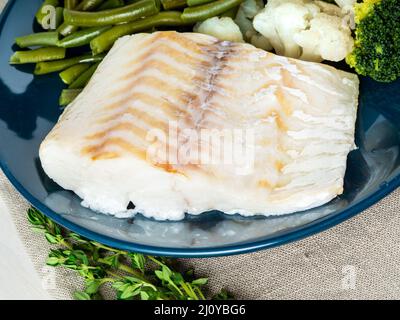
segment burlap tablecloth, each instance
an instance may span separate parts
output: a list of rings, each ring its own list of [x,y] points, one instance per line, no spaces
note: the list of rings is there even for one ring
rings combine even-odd
[[[361,214],[327,231],[300,241],[277,248],[244,255],[218,258],[181,260],[182,264],[195,268],[197,275],[210,277],[209,289],[212,293],[223,287],[227,288],[239,299],[400,299],[400,188],[379,203]],[[43,236],[32,232],[27,222],[25,213],[29,205],[15,190],[0,171],[0,198],[4,201],[22,240],[26,244],[25,248],[51,297],[58,299],[70,299],[73,292],[81,287],[83,281],[70,271],[45,267],[46,258],[50,248]],[[0,0],[0,12],[4,4],[6,0]]]

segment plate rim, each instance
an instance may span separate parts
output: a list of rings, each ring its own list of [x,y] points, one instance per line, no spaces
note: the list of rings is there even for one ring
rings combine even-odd
[[[90,230],[64,218],[41,202],[26,189],[11,172],[2,158],[0,156],[0,168],[14,187],[31,205],[57,223],[66,228],[81,235],[82,236],[109,246],[124,250],[156,256],[167,256],[181,258],[203,258],[224,256],[248,253],[258,251],[264,249],[268,249],[294,242],[319,233],[335,226],[362,212],[373,205],[388,195],[400,186],[400,173],[393,177],[388,181],[380,185],[379,189],[358,203],[351,207],[340,211],[331,217],[318,221],[313,221],[295,229],[285,234],[269,237],[269,238],[241,244],[206,247],[185,248],[163,247],[142,244],[116,239]],[[0,16],[0,35],[9,12],[13,5],[18,0],[9,0],[3,10]]]

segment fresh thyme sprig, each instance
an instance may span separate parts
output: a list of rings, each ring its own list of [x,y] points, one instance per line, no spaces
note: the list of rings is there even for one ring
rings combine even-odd
[[[34,230],[43,233],[48,242],[57,247],[50,252],[47,261],[47,265],[64,267],[75,271],[85,279],[85,290],[74,293],[75,298],[81,300],[88,300],[103,299],[100,290],[104,285],[108,284],[115,290],[117,299],[124,300],[203,300],[207,299],[202,289],[208,282],[208,278],[195,278],[192,269],[182,274],[174,269],[175,260],[159,257],[146,256],[141,254],[128,252],[106,246],[97,242],[86,239],[75,233],[65,230],[34,208],[29,208],[28,213],[28,219]],[[219,300],[231,299],[232,295],[223,290],[214,297]]]

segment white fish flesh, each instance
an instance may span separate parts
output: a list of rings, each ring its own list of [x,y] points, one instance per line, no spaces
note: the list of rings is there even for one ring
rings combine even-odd
[[[184,218],[185,213],[198,214],[211,210],[219,210],[229,214],[239,213],[246,216],[286,214],[315,207],[328,202],[342,193],[347,155],[355,147],[354,136],[358,99],[358,77],[326,65],[301,61],[275,55],[246,44],[222,41],[210,36],[193,33],[158,32],[151,34],[137,34],[119,39],[101,64],[84,90],[66,109],[56,125],[40,146],[41,163],[47,175],[64,188],[73,191],[83,199],[83,205],[100,212],[121,217],[130,216],[138,212],[160,220],[178,220]]]

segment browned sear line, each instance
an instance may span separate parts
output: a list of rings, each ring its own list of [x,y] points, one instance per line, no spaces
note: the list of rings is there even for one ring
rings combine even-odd
[[[135,59],[136,63],[145,60],[142,65],[122,76],[120,80],[126,80],[135,77],[133,81],[126,83],[123,87],[112,93],[115,97],[130,90],[135,86],[142,85],[167,92],[169,96],[180,99],[180,102],[198,109],[201,103],[210,103],[216,91],[215,87],[219,77],[233,51],[230,44],[219,42],[200,47],[193,41],[188,41],[172,32],[170,37],[184,48],[202,55],[207,53],[208,57],[203,59],[191,56],[180,50],[172,47],[163,42],[158,46],[144,52]],[[158,108],[162,108],[170,117],[176,116],[180,113],[185,115],[185,119],[191,118],[190,111],[161,98],[144,93],[133,92],[127,96],[107,105],[105,109],[110,110],[125,106],[115,114],[105,117],[100,120],[103,126],[112,121],[117,121],[125,114],[130,114],[138,118],[138,120],[148,124],[150,128],[168,129],[165,122],[154,118],[149,114],[130,105],[140,101]],[[87,137],[88,140],[100,140],[99,142],[83,149],[81,153],[91,156],[92,160],[113,159],[120,156],[119,152],[106,150],[111,146],[116,146],[126,152],[133,154],[142,160],[146,160],[146,153],[145,148],[135,146],[124,138],[109,136],[112,131],[127,131],[131,132],[140,138],[145,139],[147,131],[130,122],[124,121]],[[194,82],[199,83],[199,92],[187,92],[173,85],[166,80],[161,80],[154,76],[143,74],[149,68],[156,68],[166,75],[166,78],[173,76],[187,83]],[[155,59],[151,56],[162,51],[169,54],[181,63],[186,63],[198,66],[196,77],[183,73],[164,62]],[[182,173],[171,164],[155,164],[155,166],[172,173]],[[195,127],[193,118],[185,124]],[[159,34],[153,41],[163,38]],[[211,88],[209,90],[203,88]]]

